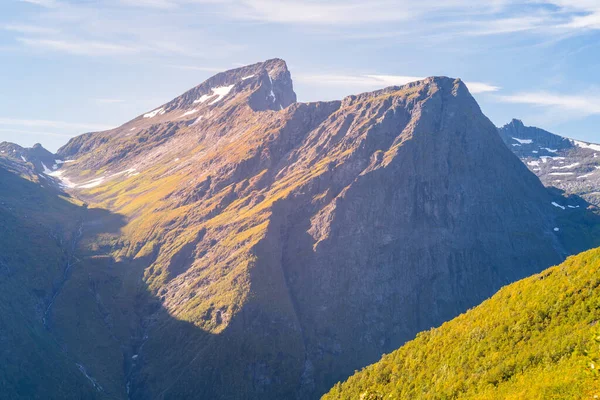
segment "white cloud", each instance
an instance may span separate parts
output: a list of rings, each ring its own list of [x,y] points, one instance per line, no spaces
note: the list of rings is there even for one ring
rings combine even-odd
[[[40,26],[35,25],[19,24],[11,24],[3,26],[3,30],[28,34],[40,34],[45,35],[58,33],[59,31],[56,29],[48,28]]]
[[[481,93],[494,92],[498,91],[502,88],[501,87],[493,85],[487,83],[477,82],[465,82],[465,84],[468,88],[471,93],[474,94]]]
[[[335,74],[316,74],[312,75],[294,74],[294,80],[296,81],[305,83],[332,86],[368,87],[381,87],[406,84],[406,83],[423,79],[418,77],[404,76],[378,75],[357,75]]]
[[[57,7],[59,5],[58,1],[54,0],[18,0],[21,1],[19,2],[32,4],[44,7],[51,8]]]
[[[382,7],[381,1],[328,1],[268,0],[247,0],[240,2],[242,6],[234,11],[233,16],[244,19],[251,19],[279,23],[337,24],[349,24],[360,23],[394,21],[410,18],[410,8],[393,7],[395,12],[390,12],[389,8],[390,2],[386,2],[388,7]]]
[[[81,40],[65,40],[55,39],[33,38],[18,38],[18,41],[29,46],[37,48],[51,50],[78,55],[98,56],[103,55],[118,55],[138,53],[141,49],[113,43]]]
[[[216,73],[224,71],[228,69],[229,68],[210,67],[206,67],[191,65],[169,65],[169,67],[182,70],[198,71],[207,72],[214,72]]]
[[[571,28],[578,29],[576,28],[589,29],[600,29],[600,11],[587,15],[574,17],[566,26],[567,28]]]
[[[350,90],[362,90],[382,88],[390,86],[398,86],[424,79],[424,77],[393,75],[384,75],[370,74],[360,75],[338,74],[327,74],[305,75],[294,75],[295,80],[302,83],[332,86],[342,86],[346,87]],[[464,82],[471,93],[477,93],[494,92],[500,90],[501,87],[481,82]]]
[[[525,92],[504,96],[497,96],[497,99],[502,102],[521,104],[526,104],[535,106],[567,111],[580,116],[586,116],[600,114],[600,96],[572,95],[561,94],[545,92]]]
[[[61,129],[83,130],[86,131],[99,131],[111,129],[113,127],[105,125],[85,123],[48,120],[26,119],[21,119],[0,117],[0,125],[9,126],[35,127],[39,127]]]
[[[0,132],[5,132],[15,134],[29,135],[36,136],[49,136],[54,137],[69,138],[74,136],[72,134],[68,134],[52,132],[44,131],[33,131],[20,129],[8,128],[0,128]]]
[[[175,2],[168,0],[119,0],[122,4],[131,6],[140,7],[146,7],[164,9],[172,8],[176,6]]]

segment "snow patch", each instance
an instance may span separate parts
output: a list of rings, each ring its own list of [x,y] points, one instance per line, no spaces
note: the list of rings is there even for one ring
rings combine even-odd
[[[223,99],[231,90],[235,85],[231,85],[227,86],[216,87],[211,89],[212,94],[207,94],[203,95],[192,103],[196,104],[199,103],[203,103],[216,96],[218,97],[208,104],[212,105]]]
[[[251,78],[255,76],[254,74],[250,75],[240,78],[243,80],[241,81],[243,81]]]
[[[209,105],[215,104],[216,103],[225,97],[231,90],[234,86],[235,85],[231,85],[229,86],[225,86],[211,89],[217,96],[218,94],[218,98],[212,101]]]
[[[164,108],[160,108],[150,112],[143,115],[143,118],[152,118],[156,116],[157,115],[161,115],[165,113],[165,112]]]
[[[512,137],[512,139],[513,139],[521,144],[532,144],[533,142],[533,140],[529,139],[523,139]]]
[[[527,165],[532,166],[537,166],[541,165],[539,163],[539,161],[531,161],[527,162]]]
[[[546,148],[542,148],[549,152],[553,153],[557,153],[558,150],[556,149]]]
[[[586,178],[594,174],[592,173],[587,173],[589,174],[585,174],[577,177],[577,179],[581,179]]]
[[[554,172],[549,174],[549,175],[556,176],[565,176],[572,175],[575,173],[571,172]]]
[[[567,209],[565,207],[555,202],[552,202],[551,204],[556,207],[559,208],[563,209],[563,210]]]
[[[47,168],[47,167],[43,162],[41,163],[43,168],[43,173],[47,175],[51,175],[53,171]]]
[[[186,116],[191,115],[199,111],[197,110],[199,109],[193,109],[188,111],[187,111],[183,113],[180,117],[181,118],[185,117]]]
[[[106,179],[103,177],[99,177],[101,178],[97,178],[84,183],[82,185],[76,186],[79,188],[87,189],[95,187],[100,185]]]
[[[600,145],[596,144],[588,143],[580,141],[574,140],[572,140],[572,143],[577,146],[581,148],[589,149],[597,151],[600,151]]]
[[[570,169],[578,166],[581,164],[578,162],[567,165],[558,167],[554,166],[553,165],[552,169]]]
[[[538,151],[532,151],[532,153],[537,154],[538,154]]]
[[[560,229],[557,227],[556,226],[553,230],[556,232],[558,232]]]
[[[21,154],[21,160],[22,158],[23,162],[27,162],[27,159],[23,156]]]

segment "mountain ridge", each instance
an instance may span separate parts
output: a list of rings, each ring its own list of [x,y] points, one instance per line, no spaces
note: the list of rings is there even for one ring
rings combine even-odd
[[[60,323],[51,334],[75,351],[87,373],[106,390],[97,396],[139,399],[155,397],[260,398],[315,398],[341,379],[413,337],[419,331],[437,325],[485,299],[504,284],[528,275],[596,243],[589,233],[598,223],[585,207],[561,210],[551,204],[568,200],[546,189],[504,144],[461,80],[438,76],[398,87],[391,87],[330,102],[295,103],[289,70],[280,59],[219,74],[170,102],[109,131],[75,137],[57,153],[65,163],[47,175],[90,210],[106,210],[109,214],[88,219],[77,249],[79,265],[72,269],[52,312]],[[124,368],[114,370],[116,356]],[[199,110],[181,118],[193,106]],[[271,77],[267,66],[278,70]]]

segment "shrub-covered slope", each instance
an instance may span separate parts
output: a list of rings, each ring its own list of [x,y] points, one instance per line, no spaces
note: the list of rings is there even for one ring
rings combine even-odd
[[[596,369],[600,361],[600,248],[570,257],[560,265],[505,287],[490,299],[438,328],[418,334],[414,340],[351,377],[344,383],[336,385],[323,399],[548,399],[591,399],[600,394],[600,381]]]

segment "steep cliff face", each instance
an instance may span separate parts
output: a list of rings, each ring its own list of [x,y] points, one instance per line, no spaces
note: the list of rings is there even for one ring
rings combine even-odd
[[[418,331],[437,325],[483,300],[503,285],[558,262],[568,254],[595,243],[586,232],[597,223],[584,207],[560,210],[551,203],[571,201],[549,192],[506,147],[461,80],[439,77],[330,102],[296,103],[289,71],[282,60],[272,60],[219,74],[179,97],[111,131],[83,135],[70,141],[56,156],[65,161],[56,171],[46,171],[46,178],[95,209],[110,211],[107,215],[89,217],[77,250],[80,264],[62,290],[57,307],[56,334],[85,362],[86,372],[105,389],[97,396],[145,398],[316,398],[337,381],[412,338]],[[101,345],[90,346],[89,334]],[[116,357],[123,369],[112,368]],[[88,327],[74,335],[78,325]]]

